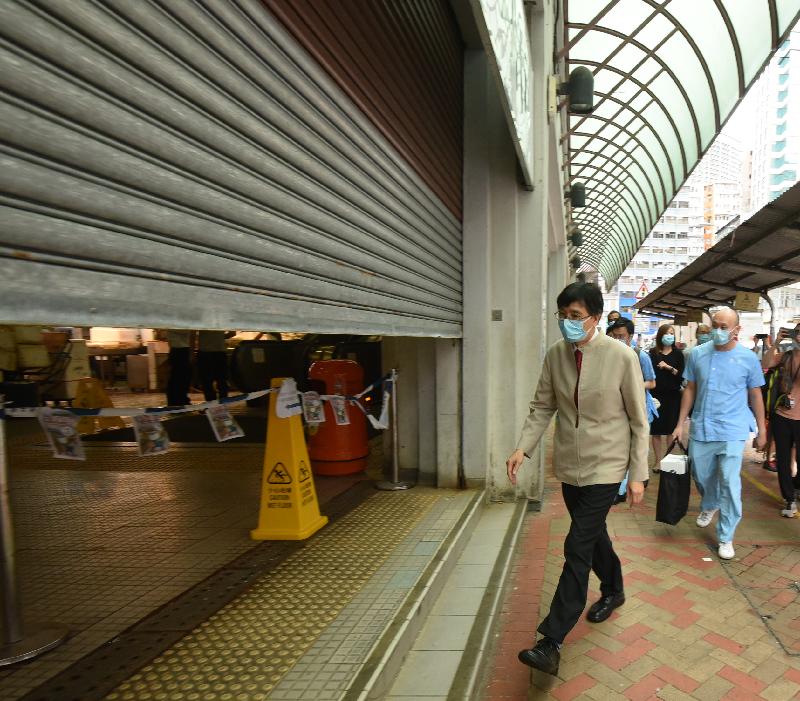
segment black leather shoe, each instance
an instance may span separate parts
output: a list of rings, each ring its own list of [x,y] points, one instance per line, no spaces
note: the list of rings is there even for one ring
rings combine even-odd
[[[624,592],[620,592],[609,596],[604,596],[591,606],[586,617],[590,622],[597,623],[604,621],[610,616],[613,610],[624,604],[625,600]]]
[[[558,673],[560,658],[560,654],[557,643],[548,638],[543,638],[531,649],[526,649],[519,652],[518,659],[524,664],[533,668],[554,676]]]

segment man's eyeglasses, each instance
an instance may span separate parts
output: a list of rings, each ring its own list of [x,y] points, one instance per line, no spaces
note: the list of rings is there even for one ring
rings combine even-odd
[[[563,320],[584,321],[590,318],[591,314],[584,317],[574,316],[567,316],[559,312],[555,312],[554,315],[555,318],[560,321]]]

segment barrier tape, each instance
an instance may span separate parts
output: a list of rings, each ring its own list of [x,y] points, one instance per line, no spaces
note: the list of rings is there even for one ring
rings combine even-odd
[[[60,410],[82,417],[108,416],[117,417],[131,417],[147,414],[162,415],[186,413],[205,410],[211,407],[232,404],[259,398],[278,390],[268,389],[250,393],[237,395],[218,400],[188,405],[178,406],[135,408],[59,408]],[[27,407],[13,408],[0,408],[0,416],[35,418],[42,407]]]
[[[98,416],[117,417],[132,417],[146,414],[159,415],[179,414],[205,410],[212,407],[239,403],[259,398],[278,391],[278,389],[268,389],[236,395],[219,400],[187,405],[176,406],[134,408],[58,408],[80,417],[94,417]],[[350,403],[354,403],[363,409],[359,400],[382,383],[392,383],[391,373],[373,383],[356,395],[320,395],[320,399],[328,401],[332,398],[342,397]],[[7,406],[8,402],[0,406],[0,417],[37,418],[41,407],[23,407],[15,408]],[[299,398],[303,393],[298,393]]]

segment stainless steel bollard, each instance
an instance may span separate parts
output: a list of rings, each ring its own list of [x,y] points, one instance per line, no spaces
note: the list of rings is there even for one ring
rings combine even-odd
[[[377,489],[385,491],[396,491],[407,490],[414,485],[399,480],[399,433],[397,411],[397,381],[398,373],[394,368],[391,373],[392,390],[391,397],[391,419],[392,441],[392,473],[390,481],[381,481],[375,484]]]
[[[4,398],[0,394],[0,582],[2,586],[2,605],[3,639],[0,649],[0,667],[9,665],[36,657],[54,648],[64,641],[68,632],[64,626],[48,624],[39,628],[26,636],[23,631],[18,596],[15,565],[15,553],[13,527],[9,496],[8,465],[8,455],[6,441],[6,419],[4,411]]]

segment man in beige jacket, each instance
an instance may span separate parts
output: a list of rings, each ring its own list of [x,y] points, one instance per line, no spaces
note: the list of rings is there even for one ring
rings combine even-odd
[[[519,658],[524,664],[557,675],[562,641],[577,622],[586,604],[590,569],[600,579],[601,597],[589,610],[587,617],[591,622],[603,622],[625,600],[621,566],[606,529],[606,518],[625,474],[629,470],[628,501],[632,506],[641,502],[648,473],[647,461],[649,433],[642,376],[637,356],[632,349],[603,334],[597,327],[604,307],[601,289],[592,283],[573,283],[563,290],[557,300],[559,324],[564,340],[558,341],[547,352],[536,392],[516,450],[507,461],[508,476],[513,484],[525,457],[530,456],[556,414],[553,464],[572,523],[564,545],[565,564],[548,614],[537,630],[543,637],[530,649],[520,651]]]

